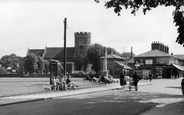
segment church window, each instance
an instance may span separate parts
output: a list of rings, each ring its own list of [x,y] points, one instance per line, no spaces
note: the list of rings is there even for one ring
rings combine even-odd
[[[84,40],[82,39],[79,40],[79,45],[84,44]]]

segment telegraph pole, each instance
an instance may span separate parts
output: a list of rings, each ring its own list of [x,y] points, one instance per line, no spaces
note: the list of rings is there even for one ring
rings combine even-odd
[[[64,21],[64,75],[66,78],[66,28],[67,22],[67,18],[65,18]]]

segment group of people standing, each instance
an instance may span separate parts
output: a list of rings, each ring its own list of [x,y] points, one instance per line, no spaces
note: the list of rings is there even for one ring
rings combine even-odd
[[[127,76],[127,71],[126,73],[125,69],[122,69],[120,76],[120,83],[121,89],[124,89],[126,84],[127,84],[127,80],[128,82],[129,80],[129,87],[132,87],[130,85],[133,85],[135,87],[135,91],[138,91],[138,83],[140,79],[139,75],[138,77],[136,70],[134,73],[132,78],[125,77]]]

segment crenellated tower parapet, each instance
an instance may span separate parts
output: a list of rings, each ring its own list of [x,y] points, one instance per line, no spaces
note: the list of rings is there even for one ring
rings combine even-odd
[[[91,33],[89,32],[76,32],[75,35],[75,47],[78,46],[90,46],[91,42]]]

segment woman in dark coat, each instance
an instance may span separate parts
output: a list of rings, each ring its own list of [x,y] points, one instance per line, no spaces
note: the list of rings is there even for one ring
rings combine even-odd
[[[184,95],[184,77],[181,82],[181,86],[183,97]]]
[[[153,73],[149,72],[149,79],[151,83],[152,78],[152,74]]]
[[[123,88],[124,90],[125,86],[123,85],[126,85],[125,76],[125,71],[123,69],[120,75],[120,82],[121,90]]]
[[[136,70],[133,76],[133,80],[135,88],[135,91],[139,90],[138,89],[139,75],[138,77]]]

